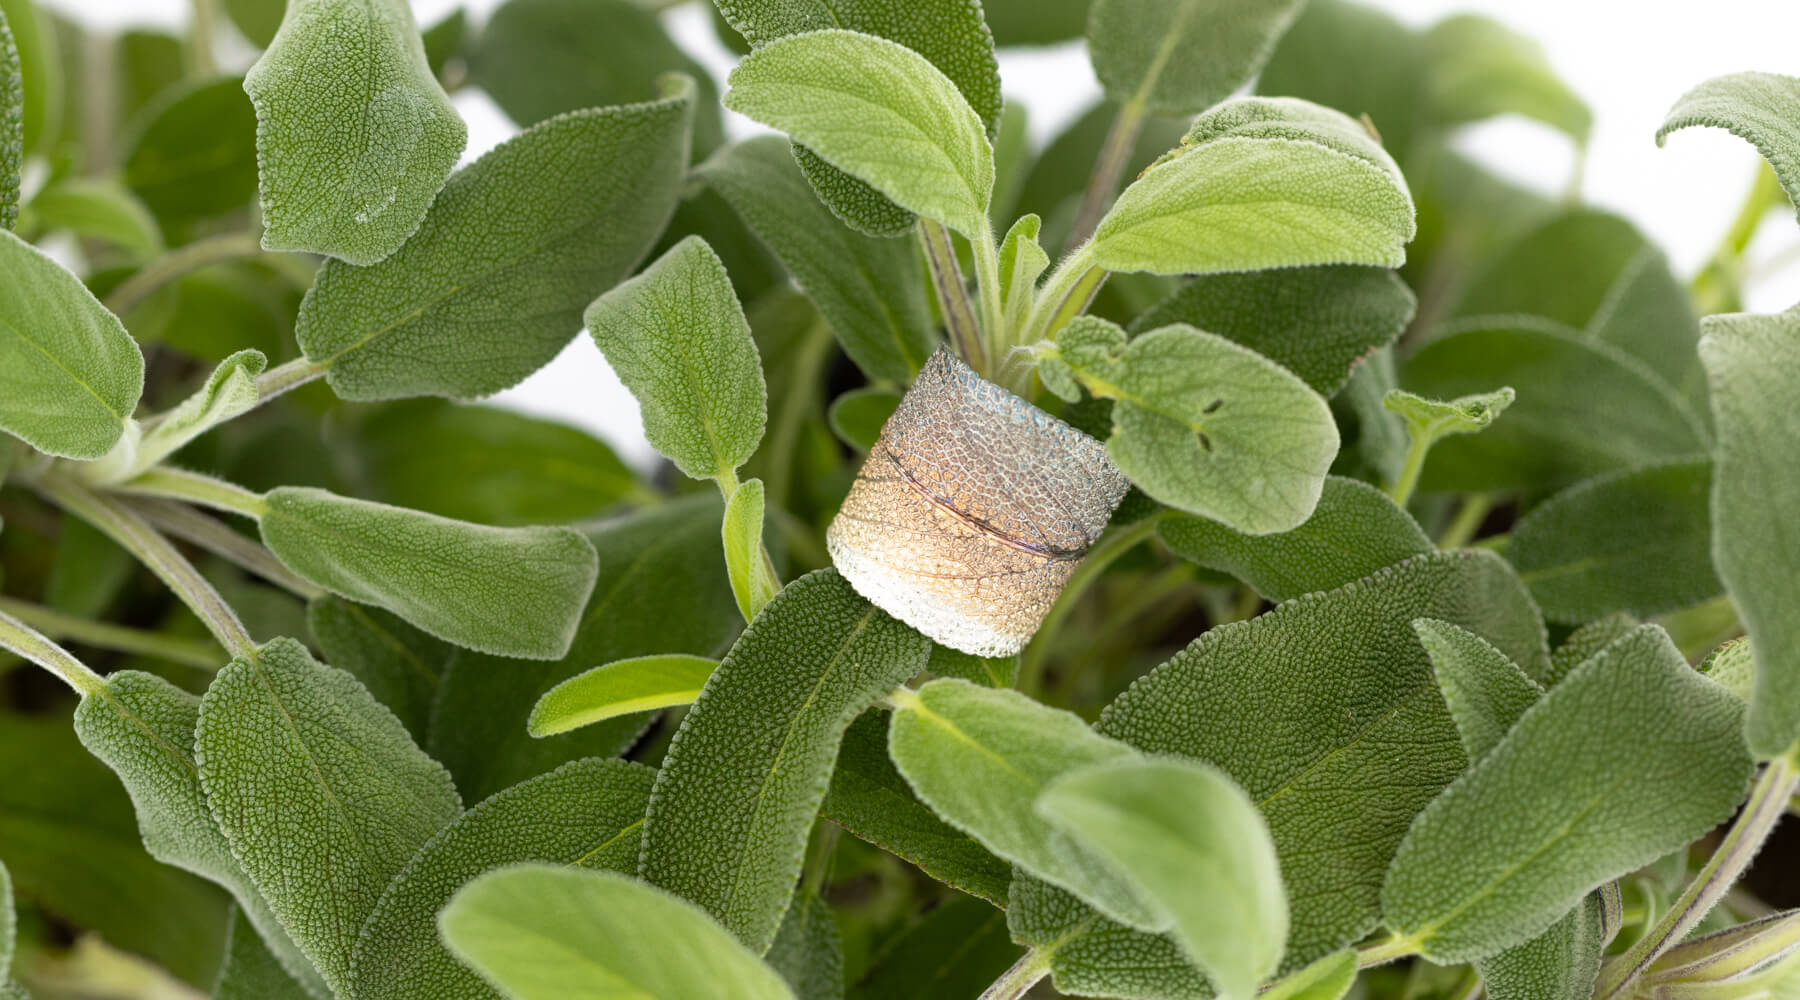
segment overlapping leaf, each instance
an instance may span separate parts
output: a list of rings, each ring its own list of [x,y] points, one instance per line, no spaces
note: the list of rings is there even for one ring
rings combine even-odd
[[[1698,126],[1723,128],[1752,143],[1771,165],[1791,200],[1800,206],[1800,124],[1800,78],[1769,73],[1737,73],[1708,80],[1683,95],[1672,107],[1655,137],[1661,146],[1672,131]]]
[[[327,662],[355,677],[405,725],[416,741],[424,741],[442,676],[456,651],[451,645],[407,624],[399,616],[380,608],[356,604],[332,595],[313,600],[308,610],[308,628]]]
[[[1088,47],[1096,74],[1109,97],[1118,102],[1135,102],[1154,114],[1168,116],[1193,115],[1211,106],[1249,81],[1269,56],[1275,44],[1304,4],[1297,0],[1093,0],[1087,28]]]
[[[310,994],[285,970],[258,935],[256,929],[240,911],[234,911],[228,932],[225,958],[212,992],[212,1000],[305,1000]]]

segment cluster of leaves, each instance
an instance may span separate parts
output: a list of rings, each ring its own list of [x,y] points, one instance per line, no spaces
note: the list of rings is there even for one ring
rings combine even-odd
[[[1800,919],[1729,891],[1786,807],[1800,772],[1800,544],[1792,533],[1800,315],[1718,315],[1738,306],[1741,251],[1771,207],[1800,194],[1800,80],[1752,74],[1706,82],[1676,104],[1663,132],[1705,124],[1747,137],[1772,164],[1717,259],[1690,290],[1625,219],[1517,189],[1449,149],[1457,127],[1498,114],[1524,114],[1585,144],[1590,116],[1529,41],[1486,19],[1456,16],[1418,32],[1351,0],[717,0],[719,32],[744,55],[722,91],[635,0],[507,0],[477,34],[458,15],[421,33],[399,0],[226,0],[233,26],[263,53],[242,78],[218,76],[206,17],[192,36],[93,37],[23,0],[0,1],[0,651],[47,669],[0,674],[0,997],[76,995],[101,974],[181,981],[221,999],[731,997],[780,1000],[1061,993],[1138,1000],[1459,996],[1561,1000],[1754,996],[1795,988]],[[1020,658],[982,659],[939,646],[869,603],[826,563],[822,533],[888,414],[941,339],[984,375],[1097,435],[1135,488]],[[642,407],[646,435],[673,467],[647,482],[586,433],[456,402],[516,385],[585,330]],[[1084,37],[1107,99],[1040,151],[1001,92],[995,48]],[[459,169],[467,133],[448,94],[480,86],[524,131]],[[721,105],[786,133],[726,143]],[[1689,846],[1737,813],[1714,852],[1690,872]]]

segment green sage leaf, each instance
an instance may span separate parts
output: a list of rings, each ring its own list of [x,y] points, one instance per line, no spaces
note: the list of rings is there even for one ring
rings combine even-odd
[[[1431,663],[1438,684],[1469,760],[1478,761],[1498,744],[1510,728],[1543,693],[1543,689],[1505,655],[1485,639],[1457,625],[1437,619],[1421,618],[1412,623]]]
[[[116,245],[138,259],[149,258],[163,252],[163,236],[156,220],[144,203],[117,181],[86,178],[65,178],[48,185],[33,197],[28,207],[29,225],[34,230],[68,232],[78,236],[103,240]]]
[[[865,387],[851,390],[833,400],[827,412],[827,418],[832,430],[845,444],[865,453],[872,449],[887,421],[899,405],[901,395],[890,391]]]
[[[0,9],[0,229],[11,230],[16,223],[19,203],[21,172],[24,156],[24,116],[25,102],[18,49],[4,12]],[[5,964],[0,962],[0,976],[4,976]]]
[[[256,108],[260,198],[264,225],[263,246],[271,250],[316,252],[362,266],[384,260],[417,231],[467,143],[467,129],[430,69],[408,4],[401,0],[293,0],[274,39],[245,77],[243,87]]]
[[[764,487],[759,479],[749,479],[740,484],[727,501],[721,531],[726,564],[736,600],[746,622],[750,621],[782,587],[762,542],[764,523]]]
[[[212,993],[213,1000],[304,1000],[310,995],[294,978],[287,973],[258,935],[255,928],[240,910],[234,910],[227,935],[225,959]]]
[[[1655,136],[1660,147],[1671,132],[1697,126],[1722,128],[1752,143],[1773,168],[1790,200],[1800,205],[1800,124],[1800,78],[1768,73],[1747,72],[1718,77],[1705,81],[1685,94],[1673,105]]]
[[[1185,116],[1202,112],[1247,83],[1267,60],[1275,44],[1304,4],[1298,0],[1093,0],[1087,27],[1088,47],[1096,74],[1111,100],[1136,105],[1154,115]]]
[[[1002,975],[1018,956],[1008,933],[1004,911],[974,898],[954,897],[933,908],[881,950],[853,986],[853,1000],[915,1000],[918,996],[949,997],[977,996]]]
[[[161,462],[201,434],[254,408],[260,399],[256,379],[267,368],[267,358],[258,350],[243,350],[231,355],[218,365],[201,388],[148,427],[136,448],[129,465],[115,476],[120,480],[130,478]]]
[[[1514,390],[1508,386],[1496,390],[1445,400],[1428,398],[1400,389],[1390,390],[1383,399],[1385,408],[1400,415],[1414,439],[1432,442],[1446,436],[1477,433],[1487,428],[1517,398]]]
[[[1641,624],[1635,617],[1622,613],[1616,613],[1601,618],[1575,629],[1552,653],[1549,670],[1540,680],[1546,688],[1553,686],[1580,664]]]
[[[201,82],[160,95],[139,114],[132,133],[124,145],[121,180],[166,225],[207,218],[243,209],[257,196],[257,116],[237,77]]]
[[[308,628],[327,662],[358,679],[378,701],[394,712],[418,743],[426,740],[433,705],[445,670],[456,652],[454,647],[407,624],[399,616],[380,608],[361,605],[330,595],[314,600],[308,610]]]
[[[819,895],[805,891],[796,894],[764,959],[787,983],[797,1000],[844,1000],[842,940],[830,905]]]
[[[20,116],[23,136],[22,149],[25,155],[49,151],[59,132],[64,106],[65,79],[62,64],[65,57],[60,51],[52,13],[38,9],[32,0],[6,0],[4,10],[18,55],[22,97]]]
[[[1331,954],[1271,984],[1261,995],[1264,1000],[1340,1000],[1349,992],[1356,980],[1358,969],[1357,956],[1353,950],[1348,949]]]
[[[1170,938],[1139,931],[1104,918],[1072,894],[1050,884],[1022,874],[1014,879],[1008,893],[1006,917],[1014,941],[1050,952],[1051,973],[1057,990],[1066,994],[1111,997],[1123,1000],[1211,1000],[1216,994],[1189,959]]]
[[[1590,1000],[1605,949],[1604,906],[1597,893],[1591,893],[1540,936],[1474,963],[1491,1000]]]
[[[528,718],[528,729],[534,737],[548,736],[624,715],[693,703],[718,665],[715,659],[684,654],[663,654],[629,658],[596,667],[557,685],[540,698]]]
[[[1570,87],[1556,75],[1538,43],[1488,17],[1476,14],[1457,14],[1435,23],[1424,35],[1432,109],[1437,120],[1450,125],[1476,121],[1508,113],[1519,114],[1563,131],[1579,144],[1585,144],[1592,126],[1592,113]]]

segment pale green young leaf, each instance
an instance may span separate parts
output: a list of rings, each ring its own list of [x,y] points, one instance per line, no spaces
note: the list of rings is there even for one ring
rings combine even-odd
[[[267,495],[260,523],[262,540],[280,560],[298,575],[345,598],[383,607],[430,634],[473,650],[536,659],[557,659],[568,651],[598,571],[593,546],[579,532],[563,527],[501,528],[472,524],[303,487],[280,487]]]
[[[353,955],[350,995],[362,1000],[492,1000],[493,989],[454,958],[438,939],[436,916],[459,888],[484,872],[506,865],[534,862],[625,872],[635,869],[642,821],[656,772],[642,765],[618,760],[587,759],[573,762],[500,792],[477,804],[431,838],[387,887],[359,933]]]
[[[685,654],[664,654],[628,658],[599,666],[559,684],[544,694],[533,708],[526,726],[533,737],[550,736],[624,715],[693,703],[718,665],[715,659]]]
[[[1205,110],[1247,83],[1267,60],[1276,43],[1303,6],[1303,0],[1093,0],[1086,32],[1090,57],[1099,80],[1111,100],[1139,105],[1151,114],[1174,117],[1192,115]]]
[[[1325,481],[1317,507],[1305,522],[1288,531],[1269,535],[1248,535],[1214,521],[1178,513],[1167,514],[1157,525],[1158,536],[1177,554],[1200,565],[1236,576],[1270,601],[1282,601],[1308,593],[1336,588],[1410,557],[1435,550],[1433,545],[1414,519],[1383,492],[1359,480],[1330,475]]]
[[[1172,295],[1132,321],[1131,331],[1137,333],[1180,322],[1237,342],[1282,365],[1322,395],[1333,396],[1350,380],[1353,370],[1376,351],[1392,343],[1413,318],[1417,299],[1395,273],[1378,268],[1351,266],[1325,266],[1202,276],[1191,279]]]
[[[725,106],[785,132],[827,162],[864,181],[902,207],[972,238],[988,238],[987,209],[994,182],[994,162],[983,122],[948,77],[923,56],[893,41],[852,31],[829,29],[781,38],[758,48],[731,73]]]
[[[983,9],[997,46],[1041,46],[1081,37],[1085,30],[1091,0],[986,0]]]
[[[830,906],[820,895],[802,890],[789,907],[774,940],[764,957],[766,962],[788,985],[797,1000],[844,1000],[844,960],[841,937]]]
[[[408,4],[401,0],[293,0],[274,39],[244,78],[244,89],[256,108],[260,198],[264,225],[263,246],[271,250],[315,252],[363,266],[389,257],[414,234],[466,145],[468,130],[430,69]]]
[[[727,983],[735,1000],[795,1000],[778,975],[696,906],[638,880],[611,873],[522,865],[485,874],[460,890],[439,917],[441,933],[452,952],[512,1000],[682,1000],[711,995]]]
[[[1405,260],[1404,247],[1416,231],[1411,196],[1394,163],[1357,121],[1335,111],[1294,98],[1247,98],[1226,102],[1199,117],[1179,148],[1151,167],[1124,191],[1097,228],[1091,247],[1095,263],[1108,270],[1170,274],[1223,272],[1323,264],[1359,264],[1397,267]]]
[[[980,900],[958,896],[939,904],[881,949],[853,985],[853,1000],[915,1000],[919,997],[975,997],[1000,977],[1019,955],[1007,932],[1005,911]]]
[[[1660,147],[1672,131],[1695,126],[1722,128],[1752,143],[1773,168],[1790,200],[1800,206],[1800,78],[1771,73],[1745,72],[1708,79],[1682,96],[1669,111],[1655,136]]]
[[[1541,677],[1533,677],[1547,688],[1552,687],[1569,674],[1574,668],[1641,624],[1635,617],[1621,612],[1602,617],[1576,629],[1552,652],[1549,668]]]
[[[1489,1000],[1591,1000],[1605,947],[1604,907],[1598,893],[1591,893],[1538,937],[1475,962]]]
[[[421,745],[428,735],[431,711],[445,670],[456,652],[454,647],[409,625],[392,612],[327,595],[312,601],[308,609],[308,628],[325,661],[357,678],[375,698],[393,712]]]
[[[219,674],[203,698],[194,737],[195,759],[208,805],[228,844],[287,932],[337,994],[347,993],[355,936],[389,882],[428,839],[457,816],[462,806],[448,772],[418,749],[399,721],[350,675],[318,663],[293,639],[276,639],[252,656],[233,660]]]
[[[687,154],[694,85],[684,80],[665,98],[648,103],[580,111],[551,119],[502,144],[450,178],[412,240],[378,265],[363,268],[328,260],[302,305],[294,332],[309,361],[329,366],[328,381],[343,399],[368,400],[423,395],[478,397],[512,386],[558,354],[580,328],[582,311],[596,295],[630,272],[654,242],[676,204]]]
[[[999,292],[1003,307],[1009,316],[1022,317],[1030,308],[1038,279],[1049,267],[1050,259],[1038,240],[1041,230],[1041,219],[1033,213],[1018,218],[1006,232],[999,249]]]
[[[113,244],[139,259],[151,257],[164,251],[163,236],[155,218],[138,198],[116,180],[72,177],[54,182],[37,193],[26,207],[27,231],[62,231],[86,238],[100,239]]]
[[[888,753],[888,716],[879,710],[864,713],[846,731],[821,814],[845,830],[913,864],[933,878],[997,906],[1005,906],[1013,869],[967,834],[943,821],[914,794],[913,790],[894,765]]]
[[[16,222],[19,204],[21,173],[24,155],[24,114],[25,102],[18,49],[4,11],[0,9],[0,229],[12,230]],[[4,974],[5,965],[0,964],[0,975]]]
[[[121,439],[142,390],[145,364],[138,346],[120,323],[72,273],[9,231],[0,231],[0,429],[51,455],[89,461],[105,456]]]
[[[1064,331],[1058,348],[1093,395],[1116,400],[1108,451],[1121,470],[1152,498],[1187,512],[1212,518],[1245,533],[1262,534],[1292,530],[1312,515],[1340,440],[1326,401],[1283,367],[1240,345],[1182,324],[1163,327],[1126,342],[1123,332],[1099,319],[1084,318]]]
[[[258,168],[256,138],[258,117],[238,78],[230,77],[202,81],[163,93],[137,114],[124,142],[120,179],[164,224],[183,223],[242,210],[256,197]]]
[[[1400,389],[1390,390],[1384,398],[1384,407],[1402,416],[1413,439],[1433,442],[1445,436],[1476,433],[1485,429],[1512,404],[1517,395],[1510,386],[1495,390],[1446,400],[1428,398]]]
[[[1052,781],[1036,801],[1034,811],[1108,864],[1152,911],[1164,914],[1175,939],[1226,1000],[1251,997],[1279,965],[1288,935],[1288,909],[1275,849],[1261,815],[1242,789],[1215,768],[1191,761],[1124,758],[1070,770]]]
[[[724,266],[703,239],[689,236],[639,274],[599,297],[585,312],[585,324],[615,372],[639,402],[649,441],[691,478],[729,480],[758,447],[767,418],[767,392],[755,343]]]
[[[129,464],[108,477],[120,481],[130,478],[161,462],[201,434],[254,408],[260,399],[256,379],[267,368],[267,358],[258,350],[242,350],[231,355],[218,365],[201,388],[153,423],[148,423]]]
[[[1752,766],[1741,736],[1742,706],[1726,690],[1692,670],[1661,628],[1645,626],[1616,641],[1579,667],[1535,704],[1488,755],[1478,761],[1420,815],[1397,852],[1381,896],[1386,924],[1417,942],[1423,954],[1442,964],[1486,957],[1538,936],[1594,888],[1690,842],[1730,816],[1743,797]]]
[[[1486,16],[1460,13],[1436,22],[1424,35],[1429,94],[1434,118],[1451,126],[1511,113],[1531,118],[1567,134],[1580,145],[1586,143],[1592,124],[1592,114],[1576,93],[1556,75],[1540,46],[1533,40]]]
[[[887,390],[865,387],[851,390],[833,400],[827,411],[827,420],[832,430],[842,442],[862,452],[870,452],[886,423],[900,402],[900,394]]]
[[[286,6],[284,0],[224,0],[222,7],[233,25],[255,48],[266,48],[279,29]]]
[[[1103,862],[1033,811],[1033,804],[1054,778],[1086,765],[1137,756],[1129,747],[1098,735],[1074,714],[1045,706],[1017,692],[981,687],[959,679],[935,680],[899,701],[889,731],[889,754],[920,799],[953,826],[966,831],[994,853],[1051,882],[1076,893],[1115,918],[1146,929],[1166,928],[1172,915],[1152,910]]]
[[[1095,164],[1121,108],[1116,102],[1101,99],[1084,110],[1039,152],[1021,182],[1017,198],[1018,209],[1040,215],[1044,223],[1038,238],[1041,245],[1054,249],[1064,247]],[[1124,177],[1132,177],[1176,144],[1186,131],[1186,122],[1174,119],[1151,118],[1144,122],[1126,158]]]
[[[752,478],[741,483],[727,501],[721,532],[727,570],[740,611],[748,623],[782,587],[762,542],[765,515],[764,488],[761,480]]]
[[[1720,594],[1722,587],[1712,565],[1710,504],[1712,465],[1702,460],[1623,470],[1584,481],[1537,506],[1515,524],[1505,551],[1550,620],[1581,624],[1621,610],[1644,618],[1694,605]]]
[[[801,868],[808,834],[816,816],[846,727],[881,695],[924,669],[930,645],[922,636],[868,603],[834,572],[826,569],[795,580],[769,603],[733,645],[686,716],[661,768],[646,823],[640,875],[701,905],[755,951],[765,951],[777,929]]]
[[[1103,714],[1099,730],[1149,753],[1192,757],[1225,769],[1259,805],[1273,835],[1289,895],[1292,925],[1284,969],[1293,969],[1358,940],[1376,924],[1380,888],[1390,860],[1414,816],[1466,766],[1466,756],[1411,622],[1425,616],[1453,622],[1487,639],[1533,676],[1547,663],[1543,626],[1524,589],[1504,561],[1491,553],[1462,551],[1419,556],[1333,591],[1297,598],[1251,620],[1214,628],[1178,655],[1129,687]],[[1088,974],[1099,978],[1100,957],[1087,957]]]
[[[1746,720],[1750,749],[1764,759],[1785,752],[1800,734],[1800,573],[1800,540],[1796,540],[1787,516],[1800,501],[1800,475],[1791,459],[1793,442],[1800,438],[1800,412],[1788,403],[1795,380],[1800,377],[1800,308],[1775,316],[1738,315],[1708,318],[1700,355],[1709,375],[1718,440],[1711,497],[1713,562],[1755,647],[1756,685]]]
[[[721,195],[780,260],[827,321],[847,354],[870,377],[900,383],[910,382],[937,344],[938,336],[928,306],[928,293],[915,241],[873,238],[851,230],[830,213],[807,183],[790,152],[791,146],[779,137],[764,135],[725,147],[696,169],[696,174]]]
[[[1542,694],[1544,690],[1504,654],[1485,639],[1457,625],[1437,619],[1421,618],[1411,623],[1431,662],[1438,685],[1470,762],[1484,757]]]
[[[212,991],[212,1000],[306,1000],[310,995],[283,967],[260,938],[255,928],[240,910],[234,908],[227,935],[225,957]]]
[[[1340,1000],[1349,992],[1356,980],[1358,967],[1355,950],[1347,949],[1326,956],[1299,970],[1293,972],[1272,984],[1260,995],[1262,1000]]]

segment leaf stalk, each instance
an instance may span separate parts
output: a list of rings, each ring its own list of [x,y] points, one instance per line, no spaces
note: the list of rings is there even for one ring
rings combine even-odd
[[[940,224],[922,217],[918,220],[920,235],[925,248],[935,291],[954,350],[976,371],[986,377],[991,369],[976,318],[948,231]]]
[[[1032,988],[1050,972],[1050,954],[1034,949],[1029,951],[986,990],[981,995],[977,1000],[1020,1000],[1028,994]]]
[[[267,503],[263,496],[232,483],[203,474],[165,465],[159,465],[114,488],[120,493],[180,500],[259,520],[267,510]]]
[[[254,233],[234,232],[201,239],[176,249],[153,261],[135,273],[104,299],[103,305],[115,315],[122,316],[166,285],[194,271],[217,263],[261,253],[260,236]]]
[[[71,641],[94,647],[130,654],[148,656],[209,671],[217,670],[220,665],[216,650],[210,642],[188,639],[85,619],[51,608],[0,595],[0,617],[9,617],[19,623],[42,632],[47,638]]]
[[[1033,694],[1041,683],[1045,663],[1063,625],[1075,605],[1092,583],[1126,552],[1153,535],[1162,516],[1159,512],[1112,531],[1092,547],[1076,568],[1021,657],[1017,683],[1018,689],[1026,694]]]
[[[0,610],[0,647],[15,653],[45,668],[68,684],[78,693],[84,696],[96,693],[105,687],[103,678],[61,647],[18,619]]]

